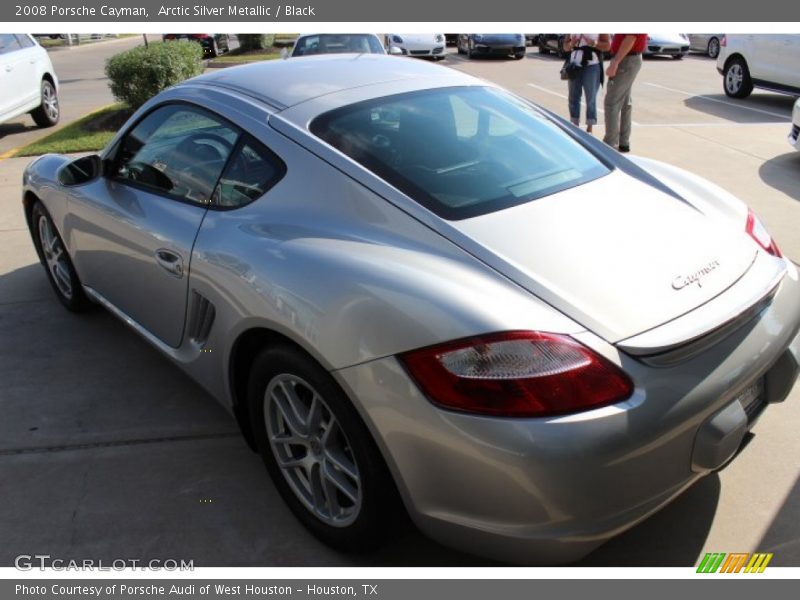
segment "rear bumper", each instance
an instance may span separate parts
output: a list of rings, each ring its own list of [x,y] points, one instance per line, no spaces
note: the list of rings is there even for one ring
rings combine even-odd
[[[554,564],[573,561],[657,511],[702,476],[733,458],[746,431],[752,426],[738,396],[756,381],[765,380],[765,402],[780,402],[788,395],[800,369],[800,282],[795,268],[791,266],[771,305],[757,317],[702,354],[668,369],[645,366],[587,333],[575,337],[622,366],[637,385],[633,396],[623,403],[566,417],[538,419],[492,419],[439,410],[424,398],[396,360],[390,357],[335,372],[340,382],[355,401],[383,451],[412,518],[425,533],[443,543],[481,555],[512,562]]]

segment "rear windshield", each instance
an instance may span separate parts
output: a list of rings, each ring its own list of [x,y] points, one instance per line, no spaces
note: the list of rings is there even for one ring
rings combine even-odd
[[[609,169],[585,148],[525,102],[500,90],[482,87],[455,87],[391,96],[352,105],[323,114],[312,122],[310,129],[313,133],[441,217],[456,220],[485,214],[527,202],[595,179],[608,173]]]
[[[374,35],[356,34],[322,34],[302,37],[297,41],[293,50],[293,56],[306,56],[320,54],[353,53],[371,53],[384,54],[385,50],[379,41]]]

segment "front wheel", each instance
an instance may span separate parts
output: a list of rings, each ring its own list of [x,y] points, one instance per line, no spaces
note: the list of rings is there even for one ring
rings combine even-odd
[[[363,422],[345,394],[329,374],[301,351],[289,346],[267,347],[256,359],[251,370],[248,393],[251,421],[257,444],[267,469],[280,494],[297,518],[315,535],[327,544],[346,551],[363,551],[376,547],[386,538],[394,518],[399,514],[396,490],[380,452]]]
[[[37,201],[32,210],[31,219],[33,241],[41,262],[47,274],[48,279],[60,302],[68,309],[74,312],[80,312],[90,307],[91,303],[84,294],[81,284],[62,239],[57,230],[51,218],[42,204]]]
[[[520,60],[524,58],[525,56],[525,52],[520,52],[522,53],[515,53],[514,55],[514,59],[516,60]]]
[[[730,60],[726,65],[723,72],[724,92],[730,97],[740,99],[747,97],[753,91],[753,83],[746,62],[741,57],[737,56]]]
[[[43,79],[41,83],[41,101],[39,106],[31,112],[31,116],[39,127],[51,127],[58,123],[60,116],[60,112],[59,101],[56,88],[49,80]]]

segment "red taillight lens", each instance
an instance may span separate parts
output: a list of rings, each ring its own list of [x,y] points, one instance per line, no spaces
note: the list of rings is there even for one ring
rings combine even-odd
[[[746,224],[746,231],[755,242],[765,251],[772,255],[781,258],[782,254],[774,240],[761,222],[752,210],[748,209],[748,214]]]
[[[720,44],[722,47],[726,47],[727,45],[727,37],[725,36],[723,36],[720,42]]]
[[[624,400],[633,393],[633,383],[618,367],[568,336],[540,332],[520,331],[494,334],[464,339],[406,353],[399,357],[411,375],[432,402],[445,408],[466,412],[505,417],[542,417],[582,411]]]

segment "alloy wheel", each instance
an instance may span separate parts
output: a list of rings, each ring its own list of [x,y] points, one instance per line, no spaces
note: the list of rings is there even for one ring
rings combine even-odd
[[[277,464],[295,496],[319,521],[335,527],[345,527],[357,520],[362,504],[362,485],[357,464],[347,436],[332,411],[322,397],[308,382],[292,374],[280,374],[272,378],[267,386],[264,399],[264,415],[269,442]]]
[[[39,217],[37,226],[42,249],[47,267],[59,291],[67,300],[71,299],[73,295],[73,291],[70,273],[70,267],[61,240],[55,232],[50,220],[43,215]]]

